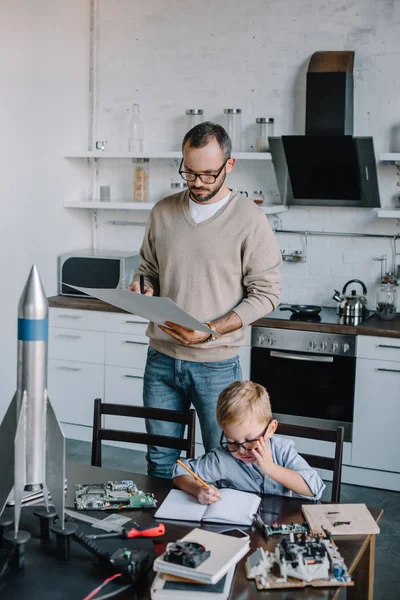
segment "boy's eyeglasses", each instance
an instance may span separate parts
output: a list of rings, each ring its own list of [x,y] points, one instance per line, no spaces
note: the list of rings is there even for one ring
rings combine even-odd
[[[183,162],[182,158],[180,166],[178,171],[181,177],[186,181],[192,182],[196,180],[198,176],[202,183],[211,184],[215,182],[221,173],[229,159],[226,160],[216,174],[195,173],[193,172],[183,171],[182,168]]]
[[[257,437],[251,440],[247,440],[243,443],[235,442],[229,442],[224,439],[224,432],[222,432],[220,440],[220,445],[223,449],[233,453],[238,451],[240,447],[248,451],[257,448],[257,443],[266,433],[271,421],[269,421],[267,425],[261,434]]]

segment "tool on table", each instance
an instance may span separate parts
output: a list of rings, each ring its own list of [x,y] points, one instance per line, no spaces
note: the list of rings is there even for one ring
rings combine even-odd
[[[204,486],[207,488],[211,487],[206,483],[198,476],[188,467],[179,459],[178,458],[177,463],[181,466],[191,475]]]
[[[143,295],[145,293],[144,284],[144,275],[140,275],[140,293]]]
[[[165,527],[162,523],[155,526],[151,526],[146,528],[142,528],[134,522],[134,527],[130,529],[124,528],[118,532],[114,532],[102,534],[97,534],[89,535],[85,536],[90,539],[99,539],[115,537],[127,538],[146,537],[156,537],[164,535],[165,531]]]

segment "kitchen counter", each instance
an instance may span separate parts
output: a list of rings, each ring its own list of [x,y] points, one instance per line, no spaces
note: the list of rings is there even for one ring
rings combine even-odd
[[[299,321],[281,320],[265,317],[253,323],[254,326],[275,328],[279,328],[308,331],[315,331],[325,333],[329,333],[355,335],[380,336],[385,337],[400,338],[400,315],[398,315],[394,321],[384,321],[373,315],[361,324],[356,326]]]
[[[392,321],[384,321],[373,315],[360,325],[356,326],[298,321],[282,320],[265,317],[256,321],[253,325],[275,328],[293,329],[307,331],[316,331],[326,333],[338,333],[354,335],[380,336],[385,337],[400,338],[400,314]],[[127,313],[125,311],[99,300],[93,298],[61,296],[59,295],[48,298],[49,307],[73,309],[99,311],[119,313]]]

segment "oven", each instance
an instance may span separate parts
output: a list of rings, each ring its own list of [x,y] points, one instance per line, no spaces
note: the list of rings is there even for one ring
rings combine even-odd
[[[263,385],[269,391],[274,416],[283,423],[311,426],[335,430],[339,425],[345,428],[345,441],[352,441],[352,434],[356,364],[356,335],[349,335],[264,327],[252,327],[251,380]]]

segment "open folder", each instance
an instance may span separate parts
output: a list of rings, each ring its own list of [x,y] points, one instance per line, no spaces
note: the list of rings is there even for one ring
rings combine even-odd
[[[148,296],[126,290],[80,287],[62,283],[65,285],[133,314],[135,314],[155,323],[164,325],[168,321],[175,323],[189,329],[211,334],[218,337],[219,334],[197,319],[192,316],[177,305],[169,298],[154,296]]]

